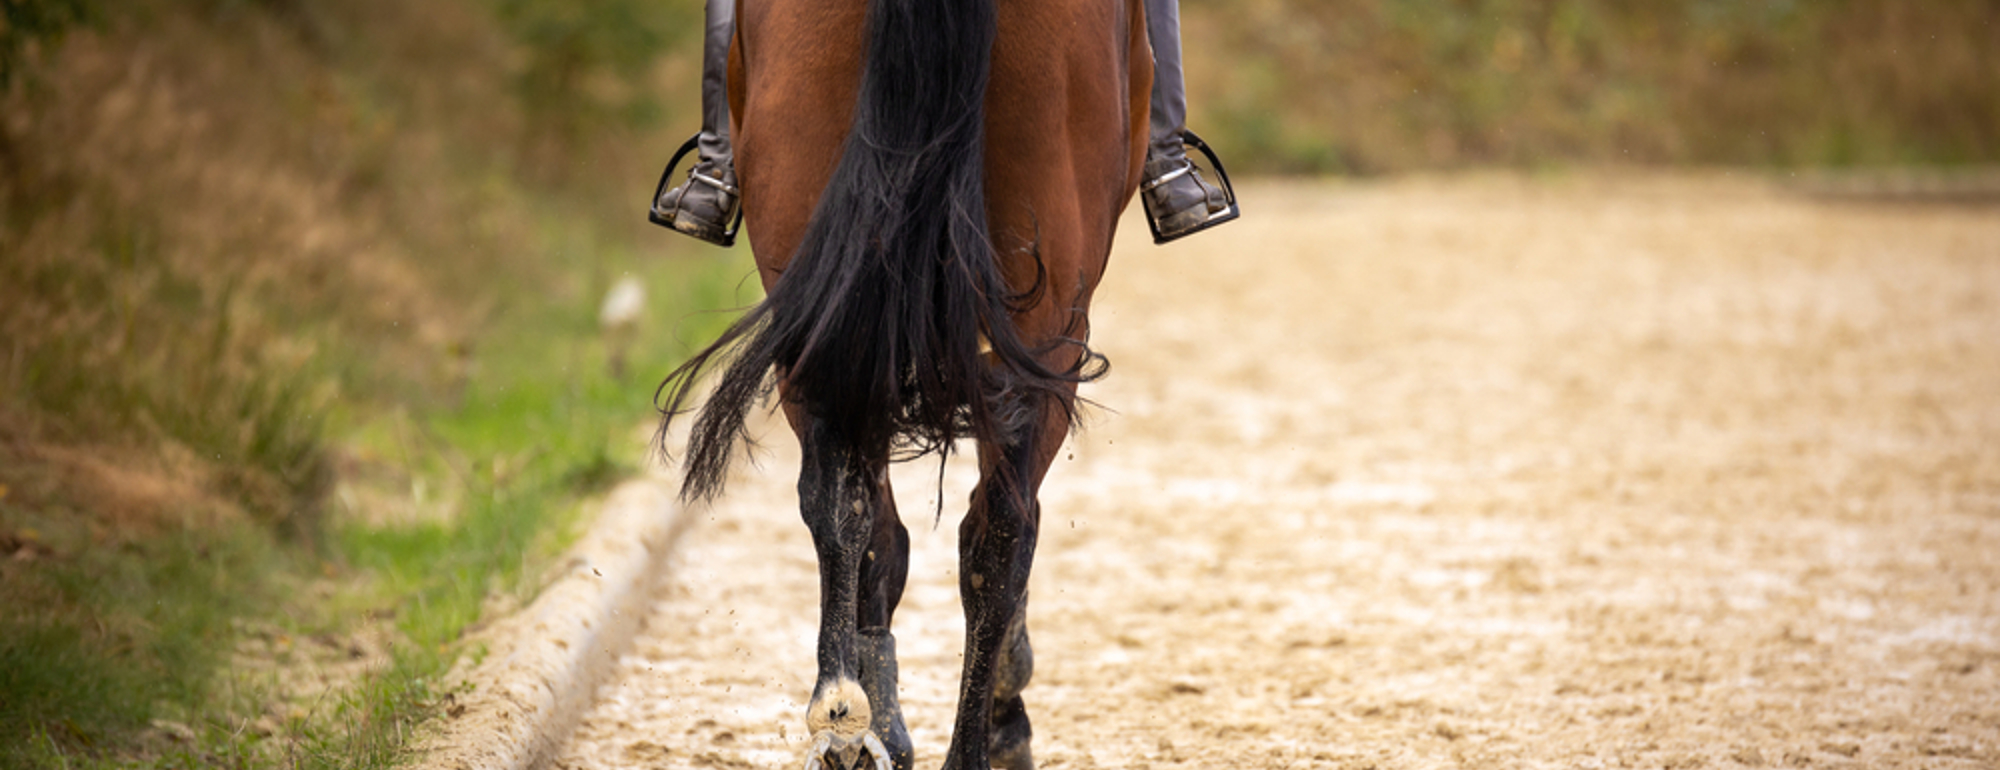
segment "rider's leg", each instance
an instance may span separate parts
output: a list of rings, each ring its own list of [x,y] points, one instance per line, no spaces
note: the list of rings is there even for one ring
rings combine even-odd
[[[1181,54],[1178,0],[1145,0],[1148,22],[1148,33],[1154,52],[1155,73],[1151,97],[1150,140],[1141,186],[1141,200],[1162,241],[1189,233],[1229,207],[1223,190],[1206,182],[1188,160],[1182,138],[1186,122],[1186,99]]]
[[[699,160],[692,170],[688,181],[662,194],[653,205],[654,216],[678,231],[720,245],[729,245],[727,231],[736,215],[740,199],[735,183],[726,90],[726,60],[733,31],[734,0],[707,0],[706,5],[706,33],[703,46],[703,72],[701,85],[702,125],[697,141]]]
[[[1223,190],[1206,182],[1187,159],[1181,137],[1186,122],[1186,98],[1181,56],[1178,0],[1147,0],[1148,32],[1155,54],[1155,76],[1151,100],[1150,141],[1141,187],[1141,201],[1163,240],[1174,238],[1194,230],[1228,207]],[[678,231],[725,246],[727,228],[735,216],[740,200],[735,184],[725,88],[726,59],[733,28],[734,3],[730,0],[707,0],[707,33],[704,40],[702,92],[703,124],[698,141],[699,159],[687,182],[666,192],[654,204],[654,214]]]

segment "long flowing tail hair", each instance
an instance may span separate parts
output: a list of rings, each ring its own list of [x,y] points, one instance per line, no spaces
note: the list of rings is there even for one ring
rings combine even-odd
[[[782,377],[789,397],[851,446],[867,452],[948,453],[960,437],[998,443],[1052,397],[1075,417],[1065,386],[1101,375],[1103,359],[1083,347],[1077,365],[1061,372],[1045,367],[1017,331],[1010,314],[1040,300],[1047,278],[1041,268],[1030,290],[1013,292],[1003,278],[988,231],[984,173],[984,100],[996,27],[995,0],[870,0],[859,102],[839,162],[788,266],[767,297],[713,343],[669,375],[656,394],[663,451],[672,419],[684,413],[693,383],[711,363],[733,355],[690,433],[682,497],[708,499],[719,493],[748,411]]]

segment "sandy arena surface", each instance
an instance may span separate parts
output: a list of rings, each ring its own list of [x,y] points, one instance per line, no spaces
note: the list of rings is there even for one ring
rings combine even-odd
[[[1040,667],[1027,693],[1042,768],[1795,767],[2000,767],[2000,207],[1808,200],[1740,175],[1557,178],[1474,177],[1358,185],[1248,185],[1245,221],[1163,249],[1130,217],[1092,318],[1113,375],[1085,392],[1103,405],[1048,482],[1029,619]],[[557,762],[558,768],[793,768],[801,759],[818,595],[812,549],[794,506],[795,447],[780,423],[769,422],[762,469],[747,468],[682,541],[641,638]],[[942,525],[933,526],[935,462],[899,469],[898,492],[915,541],[911,585],[898,618],[904,698],[922,769],[943,761],[960,664],[954,528],[971,480],[965,467],[949,468]]]

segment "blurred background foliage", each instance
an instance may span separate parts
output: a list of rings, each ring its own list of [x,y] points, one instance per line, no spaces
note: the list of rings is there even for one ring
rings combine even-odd
[[[1491,165],[1523,167],[1576,163],[1807,166],[1992,163],[2000,153],[2000,4],[1989,0],[1698,0],[1639,2],[1627,0],[1184,0],[1183,9],[1194,126],[1248,170],[1285,173],[1375,173]]]
[[[1195,121],[1246,168],[1272,172],[1390,172],[1418,168],[1582,162],[1825,165],[1992,162],[2000,129],[2000,4],[1989,0],[1690,0],[1666,3],[1611,0],[1186,0],[1184,14]],[[659,127],[664,116],[690,117],[684,98],[700,36],[700,2],[482,0],[443,14],[474,14],[489,55],[460,62],[495,65],[482,76],[504,73],[512,106],[530,117],[520,148],[547,164],[573,161],[562,148],[609,130]],[[5,0],[5,26],[0,28],[0,83],[15,80],[22,65],[72,26],[145,13],[101,0]],[[299,0],[186,0],[218,17],[253,9],[287,20],[305,43],[324,51],[334,36],[374,37],[383,25],[355,19],[336,4]],[[475,30],[455,30],[446,37],[477,39]]]
[[[70,28],[92,19],[96,4],[91,0],[0,0],[0,87],[11,85],[24,62],[38,55],[45,46],[57,43]]]
[[[430,684],[457,653],[451,644],[493,598],[532,594],[537,558],[558,552],[580,501],[639,466],[651,383],[727,318],[693,313],[755,301],[744,249],[728,254],[650,228],[642,215],[661,163],[696,126],[702,8],[696,0],[0,0],[0,607],[0,766],[84,760],[167,765],[368,764],[394,756],[397,736],[438,704]],[[1992,165],[2000,149],[2000,0],[1184,0],[1192,122],[1240,173],[1369,175],[1473,167],[1736,165],[1762,168]],[[304,719],[286,685],[237,686],[245,627],[341,636],[386,616],[400,641],[390,663]],[[653,298],[637,331],[614,339],[597,326],[596,303],[621,276],[640,280]],[[279,728],[241,729],[278,713]]]
[[[487,611],[529,597],[593,494],[644,466],[652,384],[723,318],[693,311],[747,304],[737,291],[747,260],[664,234],[643,221],[646,195],[667,155],[693,127],[696,6],[648,8],[630,0],[525,3],[512,0],[0,0],[0,436],[0,696],[0,766],[383,766],[445,695],[439,675],[463,653],[458,635]],[[600,298],[619,279],[638,280],[651,298],[637,327],[609,335],[597,318]],[[331,687],[284,677],[313,650],[353,650],[368,667]]]
[[[665,109],[649,76],[667,50],[692,51],[701,45],[702,16],[699,3],[670,4],[632,0],[597,0],[580,4],[545,0],[492,0],[496,14],[509,36],[517,43],[513,92],[552,141],[566,145],[605,129],[655,126]],[[561,153],[555,147],[543,151]]]

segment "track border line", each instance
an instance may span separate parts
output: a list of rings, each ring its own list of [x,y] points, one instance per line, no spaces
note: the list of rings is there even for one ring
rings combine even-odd
[[[606,499],[596,520],[565,556],[554,578],[526,608],[479,631],[473,640],[487,649],[482,660],[454,671],[445,714],[414,745],[412,766],[426,770],[525,770],[547,765],[593,703],[595,690],[629,648],[644,621],[647,597],[666,573],[672,550],[693,519],[686,507],[677,504],[667,482],[656,476],[622,482]],[[469,691],[458,692],[459,683],[470,683]]]

